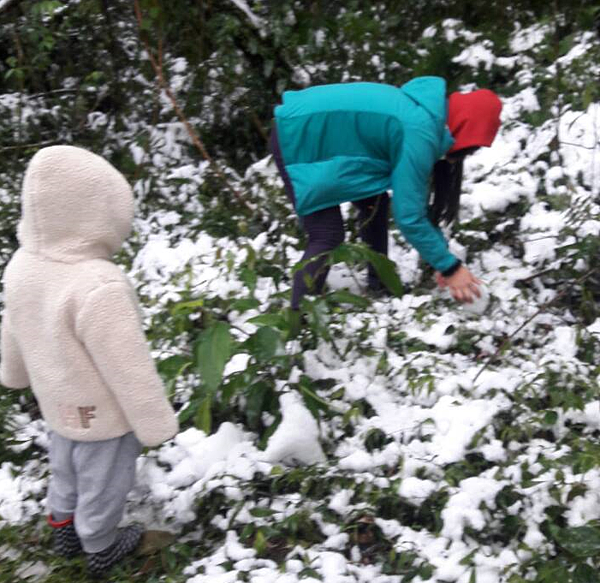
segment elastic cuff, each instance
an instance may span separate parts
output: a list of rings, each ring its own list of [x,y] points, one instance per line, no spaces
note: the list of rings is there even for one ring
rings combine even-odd
[[[72,516],[69,518],[65,520],[59,521],[55,521],[52,514],[47,515],[47,521],[49,525],[53,528],[61,528],[73,523],[73,518]]]
[[[449,277],[453,275],[461,267],[462,263],[460,259],[457,259],[456,263],[454,264],[449,268],[444,271],[440,272],[443,277]]]

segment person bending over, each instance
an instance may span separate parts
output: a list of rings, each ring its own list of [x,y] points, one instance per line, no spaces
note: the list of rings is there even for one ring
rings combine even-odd
[[[456,92],[447,97],[445,79],[430,76],[416,78],[399,87],[383,84],[363,82],[317,86],[302,90],[284,92],[283,103],[275,107],[275,118],[270,140],[271,151],[287,192],[309,241],[301,261],[308,263],[294,274],[291,307],[298,310],[302,297],[309,292],[318,293],[322,291],[328,271],[327,254],[344,241],[344,228],[339,204],[351,201],[358,209],[361,238],[375,251],[387,255],[388,247],[387,221],[389,204],[388,189],[393,191],[391,203],[396,224],[405,238],[435,270],[438,285],[447,286],[455,299],[462,302],[471,302],[480,295],[479,280],[450,251],[439,225],[440,221],[453,222],[458,212],[464,158],[478,148],[491,145],[500,125],[501,101],[491,90],[483,89],[464,94]],[[375,290],[383,287],[372,265],[368,267],[368,287]],[[433,204],[429,205],[430,185],[434,186]]]

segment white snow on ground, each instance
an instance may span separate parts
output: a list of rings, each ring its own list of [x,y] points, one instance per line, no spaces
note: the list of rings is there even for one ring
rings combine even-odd
[[[524,542],[533,548],[548,544],[540,529],[547,508],[557,503],[550,491],[558,476],[544,465],[571,452],[543,440],[532,440],[526,448],[514,441],[505,446],[494,432],[494,419],[511,409],[511,400],[533,395],[540,366],[565,372],[590,372],[577,358],[581,335],[600,335],[600,319],[582,331],[563,318],[546,313],[532,319],[540,305],[552,298],[553,290],[519,288],[519,282],[547,268],[557,257],[557,248],[572,241],[563,235],[567,225],[575,226],[578,236],[600,233],[600,223],[586,216],[578,219],[578,209],[555,210],[537,196],[542,189],[548,198],[572,195],[582,205],[592,205],[600,187],[600,104],[591,103],[586,111],[564,111],[558,123],[560,160],[548,152],[558,126],[553,120],[535,129],[520,120],[523,113],[540,110],[533,85],[504,100],[503,126],[492,148],[478,151],[467,162],[461,212],[463,221],[482,221],[521,202],[526,210],[512,223],[497,222],[494,233],[474,230],[475,238],[501,234],[512,227],[514,236],[488,250],[469,252],[469,266],[488,284],[490,304],[481,316],[468,315],[439,290],[376,302],[359,317],[348,315],[344,344],[363,332],[369,353],[351,347],[343,360],[325,342],[300,356],[306,373],[313,379],[332,379],[343,394],[330,401],[335,410],[350,414],[356,401],[366,401],[373,414],[355,418],[352,435],[317,422],[295,392],[281,392],[282,422],[261,451],[254,435],[233,423],[225,422],[210,436],[197,429],[186,429],[166,444],[139,459],[138,485],[131,499],[130,514],[176,531],[196,519],[196,501],[218,490],[237,509],[213,521],[224,532],[225,543],[212,554],[193,561],[187,569],[188,583],[230,583],[242,576],[251,583],[343,582],[397,583],[397,577],[383,574],[378,566],[361,564],[358,545],[343,553],[350,537],[332,522],[320,519],[316,502],[279,494],[259,502],[246,498],[245,488],[258,474],[267,476],[287,465],[314,464],[329,475],[354,476],[355,484],[391,490],[406,504],[418,507],[443,490],[448,496],[441,513],[440,534],[413,530],[396,520],[376,518],[376,526],[394,541],[396,551],[414,550],[435,568],[435,580],[471,583],[474,571],[478,583],[501,583],[504,571],[527,557],[522,548],[479,548],[464,530],[483,531],[492,522],[500,491],[510,486],[519,497],[507,512],[522,517],[527,530]],[[191,232],[179,212],[168,210],[137,219],[136,234],[140,245],[130,272],[143,299],[148,320],[182,297],[227,298],[249,292],[236,269],[246,261],[250,248],[268,260],[271,250],[266,235],[237,241]],[[258,507],[284,519],[300,508],[310,507],[326,542],[292,550],[285,559],[285,573],[274,561],[262,559],[253,547],[242,541],[233,526],[262,523]],[[0,466],[0,525],[24,523],[44,511],[46,465],[36,460],[17,468],[8,462]],[[518,28],[510,43],[515,59],[498,60],[489,41],[479,41],[455,57],[455,62],[474,67],[515,67],[520,54],[535,49],[547,33],[546,27]],[[574,527],[600,517],[600,472],[594,469],[561,477],[565,482],[586,484],[585,494],[574,497],[566,520]],[[240,340],[257,329],[246,320],[259,313],[274,293],[288,289],[267,277],[259,279],[254,293],[260,305],[256,310],[229,314]],[[397,263],[405,285],[415,284],[422,276],[414,250],[393,239],[390,255]],[[595,401],[561,416],[553,431],[565,431],[565,422],[581,423],[591,431],[600,429],[600,407]],[[354,502],[354,488],[339,488],[320,502],[341,517],[370,510]],[[490,469],[452,484],[445,477],[446,468],[476,454],[492,465]],[[531,319],[516,338],[524,346],[511,361],[501,361],[484,370],[485,358],[498,349],[497,339],[511,335]],[[181,152],[181,127],[158,127],[153,138],[167,152]],[[350,287],[354,293],[362,293],[348,266],[336,266],[328,282],[332,288]],[[17,438],[45,444],[43,424],[18,419]],[[201,185],[206,166],[185,165],[170,170],[169,178],[187,178]],[[592,39],[586,34],[562,60],[566,65],[587,51]],[[383,447],[369,451],[364,440],[376,429],[389,439]],[[238,354],[227,363],[225,376],[244,370],[249,356]],[[458,350],[465,337],[477,337],[478,360]],[[273,176],[273,163],[265,158],[247,172]],[[458,21],[445,21],[442,29],[449,41],[460,35]],[[231,0],[257,27],[259,22],[242,0]],[[516,259],[508,243],[521,243],[524,257]],[[299,250],[289,249],[290,265],[299,258]],[[421,349],[410,352],[402,347],[418,341]],[[387,366],[386,375],[379,369],[383,355]],[[428,38],[438,33],[432,27],[423,33]],[[135,192],[145,193],[145,184],[138,183]],[[190,203],[191,212],[203,212],[195,203]],[[319,579],[303,572],[308,565]],[[470,564],[461,560],[472,553]],[[525,471],[536,480],[522,478]]]

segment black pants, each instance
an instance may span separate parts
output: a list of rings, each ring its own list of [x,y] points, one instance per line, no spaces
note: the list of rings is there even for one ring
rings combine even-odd
[[[327,259],[326,254],[334,249],[344,241],[345,235],[343,222],[339,205],[337,205],[300,217],[301,226],[308,236],[308,244],[301,261],[305,261],[320,256],[295,273],[292,289],[292,298],[291,307],[297,310],[304,294],[308,292],[318,293],[322,291],[329,269],[326,263]],[[377,195],[353,202],[359,213],[359,233],[363,241],[374,251],[387,255],[388,251],[388,222],[389,200],[387,193]],[[286,192],[295,208],[295,196],[292,184],[284,164],[275,127],[270,136],[270,146],[278,169],[284,183]],[[374,288],[379,288],[381,284],[372,266],[368,266],[368,286]]]

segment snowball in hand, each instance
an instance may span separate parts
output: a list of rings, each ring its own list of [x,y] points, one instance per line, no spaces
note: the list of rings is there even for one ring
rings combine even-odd
[[[482,315],[485,311],[489,303],[489,292],[487,287],[482,281],[478,287],[480,294],[479,298],[476,295],[471,303],[465,302],[461,304],[463,310],[470,313],[478,315]]]

